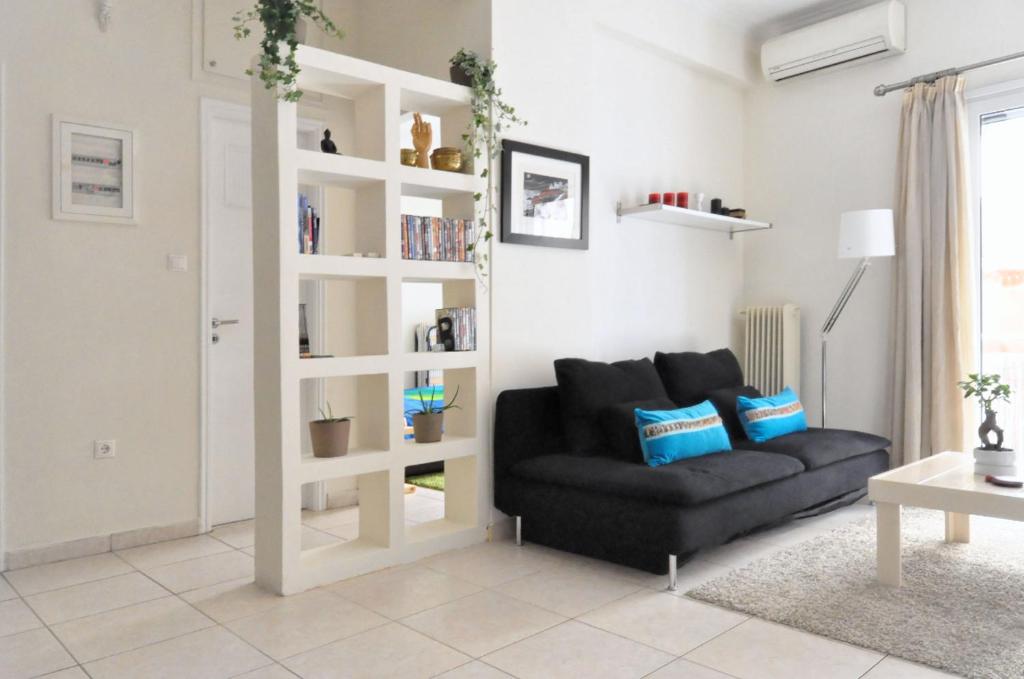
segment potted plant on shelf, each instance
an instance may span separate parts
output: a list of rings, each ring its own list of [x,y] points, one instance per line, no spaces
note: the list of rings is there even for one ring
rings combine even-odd
[[[1002,383],[999,374],[968,374],[966,380],[959,382],[958,386],[963,390],[965,399],[973,396],[983,408],[985,417],[978,430],[982,446],[974,449],[975,465],[975,473],[981,474],[1012,475],[1016,474],[1016,453],[1011,449],[1003,448],[1004,432],[996,422],[996,413],[993,409],[993,405],[997,400],[1009,403],[1011,392],[1009,385]],[[994,433],[995,441],[989,439]]]
[[[431,390],[430,399],[423,398],[419,403],[418,409],[412,410],[407,414],[412,414],[414,439],[416,443],[433,443],[441,440],[443,431],[443,419],[445,411],[454,408],[461,408],[455,403],[459,394],[458,386],[449,403],[444,403],[443,387],[441,394],[441,399],[437,400],[437,385]]]
[[[484,60],[474,52],[461,48],[450,60],[452,82],[467,85],[472,89],[471,118],[468,130],[462,136],[468,153],[475,159],[485,158],[478,175],[486,180],[485,194],[475,193],[474,198],[478,205],[482,199],[484,204],[478,220],[475,242],[466,247],[475,253],[476,271],[479,280],[484,283],[487,276],[488,254],[480,251],[482,245],[494,238],[491,226],[497,215],[496,189],[493,180],[493,164],[500,151],[499,138],[504,128],[515,125],[527,125],[526,121],[518,117],[514,108],[502,100],[502,90],[495,84],[494,75],[497,65],[492,59]]]
[[[295,58],[296,47],[305,37],[305,20],[331,35],[340,39],[345,35],[318,6],[315,0],[258,0],[250,10],[240,11],[233,17],[235,38],[241,40],[247,38],[252,32],[250,24],[257,21],[264,27],[264,37],[260,40],[259,74],[267,89],[277,89],[277,96],[286,101],[297,102],[303,94],[297,87],[297,79],[300,69]],[[282,56],[283,46],[288,51]],[[250,68],[246,73],[253,75]]]
[[[334,417],[328,401],[326,413],[320,408],[321,419],[309,421],[310,434],[314,456],[320,458],[329,458],[343,456],[348,452],[349,439],[352,417]]]

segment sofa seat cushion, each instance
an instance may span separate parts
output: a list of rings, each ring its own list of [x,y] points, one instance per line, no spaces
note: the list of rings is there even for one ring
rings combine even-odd
[[[681,506],[693,506],[753,487],[799,474],[805,466],[793,457],[756,451],[736,450],[730,452],[682,460],[654,468],[603,456],[583,456],[564,454],[546,455],[523,460],[510,469],[513,475],[532,481],[575,488],[597,493]]]
[[[809,470],[819,468],[843,460],[887,448],[891,445],[890,441],[883,437],[863,432],[835,429],[810,428],[805,431],[785,435],[760,443],[749,441],[743,441],[738,444],[745,449],[788,455],[798,460]]]

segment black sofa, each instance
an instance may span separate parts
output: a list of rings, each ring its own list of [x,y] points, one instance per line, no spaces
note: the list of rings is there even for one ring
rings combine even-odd
[[[516,518],[524,540],[661,574],[670,571],[670,586],[674,586],[676,565],[701,550],[795,518],[821,513],[852,503],[865,495],[868,477],[889,469],[888,440],[871,434],[833,429],[812,429],[757,444],[745,438],[730,408],[736,393],[747,393],[738,361],[728,349],[707,353],[657,354],[653,366],[649,360],[598,365],[575,358],[555,362],[560,386],[502,391],[497,400],[494,431],[494,487],[496,508]],[[689,459],[653,468],[644,465],[630,417],[635,404],[688,406],[707,398],[715,402],[732,438],[733,451]],[[640,382],[627,376],[618,386],[616,366],[626,375],[644,375]],[[590,376],[567,387],[574,370]],[[661,385],[651,385],[649,370],[655,367]],[[589,450],[580,450],[580,439],[593,436]],[[664,395],[642,393],[662,386]]]

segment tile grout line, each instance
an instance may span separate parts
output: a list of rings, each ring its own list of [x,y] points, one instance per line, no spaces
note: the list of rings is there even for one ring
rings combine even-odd
[[[121,651],[87,661],[79,661],[75,655],[68,650],[69,654],[85,669],[86,664],[93,663],[113,657],[138,650],[144,648],[160,643],[180,638],[199,631],[211,629],[219,624],[211,618],[196,609],[199,614],[214,624],[208,626],[202,627],[180,634],[175,635],[161,640],[140,645],[129,649],[125,649]],[[165,587],[151,578],[150,576],[142,571],[135,569],[139,573],[162,588],[166,589]],[[171,592],[169,597],[161,597],[161,599],[166,598],[174,598],[191,607],[189,603],[183,600],[177,595]],[[60,640],[55,633],[51,629],[51,633]],[[119,607],[121,608],[111,610],[121,610],[127,607]],[[79,618],[76,620],[81,620],[85,618]],[[103,613],[99,613],[94,615],[99,615]],[[142,603],[149,603],[147,602],[139,602]]]
[[[708,644],[709,644],[722,636],[735,630],[741,626],[755,619],[751,616],[747,616],[745,620],[741,621],[709,639],[705,641],[683,654],[680,658],[685,660],[693,664],[710,669],[730,677],[736,676],[722,670],[690,658],[687,656]]]
[[[889,654],[883,654],[883,657],[874,664],[866,671],[863,674],[859,675],[858,679],[863,679],[869,674],[880,664],[887,658],[889,657]]]
[[[184,599],[180,595],[176,595],[176,597],[194,610],[210,619],[215,623],[214,627],[222,629],[229,634],[233,636],[246,646],[252,649],[270,661],[269,665],[264,665],[258,668],[244,671],[232,676],[236,677],[251,671],[258,669],[262,669],[272,665],[281,665],[278,661],[240,636],[225,625],[207,615],[190,602]],[[213,629],[213,627],[199,629],[195,632],[206,630]],[[290,672],[290,668],[285,670]]]

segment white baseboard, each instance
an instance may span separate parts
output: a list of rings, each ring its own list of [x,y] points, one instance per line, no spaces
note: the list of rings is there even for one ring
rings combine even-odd
[[[5,552],[5,568],[11,570],[87,556],[168,540],[196,535],[201,532],[198,519],[162,526],[149,527],[40,546],[29,547]]]

